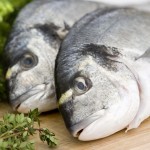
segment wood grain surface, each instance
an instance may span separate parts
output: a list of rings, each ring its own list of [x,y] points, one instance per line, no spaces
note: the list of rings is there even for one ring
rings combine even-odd
[[[55,148],[52,149],[55,150],[150,150],[150,119],[148,119],[142,123],[138,129],[131,130],[126,133],[124,131],[126,130],[123,130],[117,133],[106,138],[94,141],[88,142],[83,142],[79,141],[71,136],[65,127],[64,123],[61,117],[61,116],[57,110],[50,112],[42,114],[41,114],[40,118],[41,122],[41,127],[46,127],[55,133],[57,138],[59,139],[59,145]],[[35,150],[50,150],[47,145],[43,143],[38,139],[38,135],[35,135],[34,138],[33,138],[36,144],[35,146]],[[0,120],[5,113],[9,112],[13,112],[9,105],[7,103],[1,102],[0,103]]]

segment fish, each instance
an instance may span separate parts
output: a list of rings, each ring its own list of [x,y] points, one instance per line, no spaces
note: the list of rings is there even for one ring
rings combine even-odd
[[[9,63],[9,67],[6,74],[6,78],[8,83],[10,104],[14,110],[19,112],[26,113],[30,110],[38,108],[39,112],[43,112],[52,110],[57,108],[55,87],[54,80],[54,73],[55,59],[61,43],[64,38],[72,26],[76,21],[87,13],[95,10],[98,8],[102,8],[106,6],[100,3],[92,2],[86,2],[78,0],[75,1],[71,0],[35,0],[30,3],[23,8],[19,13],[13,25],[12,29],[5,47],[5,53]]]
[[[109,8],[111,9],[97,10],[82,17],[71,29],[66,37],[63,41],[57,56],[55,70],[55,80],[59,109],[65,123],[66,127],[73,137],[75,137],[82,141],[89,141],[104,138],[113,134],[123,129],[130,130],[138,127],[144,120],[150,116],[150,91],[149,93],[150,85],[150,26],[150,12],[141,11],[131,8]]]

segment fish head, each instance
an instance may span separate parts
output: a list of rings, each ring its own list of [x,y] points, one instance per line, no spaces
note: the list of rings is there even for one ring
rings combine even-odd
[[[52,31],[48,33],[49,29],[35,28],[31,28],[31,29],[23,31],[17,34],[12,33],[10,40],[6,46],[6,51],[10,61],[10,66],[6,74],[6,78],[8,82],[10,102],[14,110],[16,110],[19,112],[27,113],[31,109],[38,108],[39,112],[43,112],[57,108],[56,102],[56,98],[54,80],[54,67],[56,55],[58,51],[60,40],[55,36],[51,36]]]
[[[99,45],[89,44],[79,50],[79,54],[75,54],[70,58],[65,55],[58,56],[57,72],[57,76],[56,81],[59,94],[58,93],[59,103],[59,109],[62,115],[66,125],[72,135],[80,140],[86,141],[93,140],[105,137],[114,133],[126,127],[132,121],[135,116],[138,110],[139,104],[139,98],[138,87],[137,83],[133,74],[127,66],[123,63],[116,60],[119,55],[119,53],[116,48],[107,47],[103,45]],[[70,61],[71,62],[66,62],[68,57]],[[80,50],[84,48],[84,51]],[[63,60],[63,63],[60,62]],[[77,57],[74,55],[78,55]]]

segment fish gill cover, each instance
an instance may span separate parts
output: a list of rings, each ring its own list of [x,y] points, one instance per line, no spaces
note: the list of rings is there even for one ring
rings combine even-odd
[[[0,0],[0,100],[5,99],[6,99],[5,76],[5,71],[7,64],[7,62],[4,56],[3,52],[5,43],[7,39],[7,37],[9,33],[13,22],[18,12],[23,6],[33,0]]]

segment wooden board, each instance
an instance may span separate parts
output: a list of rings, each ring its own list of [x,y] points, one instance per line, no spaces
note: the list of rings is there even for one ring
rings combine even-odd
[[[41,127],[46,127],[55,133],[57,138],[59,139],[59,144],[55,150],[150,150],[150,119],[148,119],[142,123],[142,125],[137,129],[132,130],[126,133],[124,131],[126,130],[123,130],[117,133],[106,138],[94,141],[88,142],[82,142],[72,137],[66,129],[62,119],[61,116],[57,110],[51,112],[45,113],[40,116],[41,123]],[[38,138],[38,134],[34,136],[34,141],[36,142],[35,149],[36,150],[49,150],[48,146],[40,141]],[[0,102],[0,121],[2,117],[6,112],[13,112],[9,105],[5,103]]]

